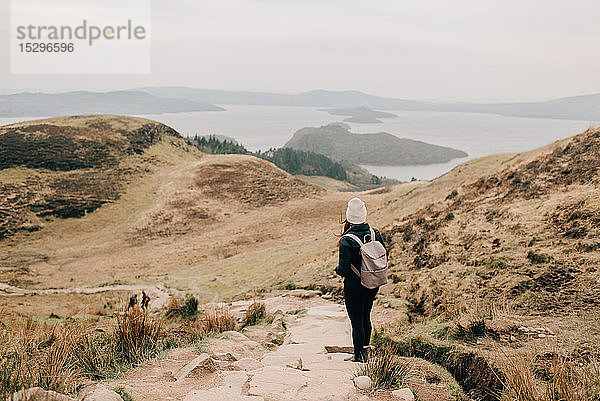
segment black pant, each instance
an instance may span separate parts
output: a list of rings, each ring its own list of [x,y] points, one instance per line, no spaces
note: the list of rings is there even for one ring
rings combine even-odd
[[[352,334],[355,356],[356,360],[361,358],[364,347],[369,345],[371,336],[372,326],[370,316],[374,300],[379,288],[368,289],[360,284],[360,282],[346,281],[344,284],[344,296],[347,312],[351,322],[352,328]]]

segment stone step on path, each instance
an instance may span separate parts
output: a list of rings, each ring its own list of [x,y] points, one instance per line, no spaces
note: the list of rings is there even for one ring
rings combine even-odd
[[[188,363],[178,371],[176,375],[174,375],[174,381],[180,381],[185,378],[192,373],[195,369],[205,367],[210,368],[214,363],[210,355],[205,352]]]
[[[288,336],[284,344],[253,363],[247,362],[238,367],[242,371],[224,371],[218,372],[223,384],[213,388],[193,391],[186,396],[184,401],[232,400],[237,401],[286,401],[290,400],[321,401],[350,401],[359,400],[362,395],[353,387],[352,376],[358,365],[344,360],[346,353],[328,353],[325,349],[325,345],[338,344],[351,344],[350,324],[343,306],[329,302],[309,307],[306,314],[288,326]]]

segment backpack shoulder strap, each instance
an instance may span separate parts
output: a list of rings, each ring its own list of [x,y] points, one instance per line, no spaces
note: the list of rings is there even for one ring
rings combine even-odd
[[[342,238],[345,237],[351,238],[352,239],[358,243],[361,248],[364,245],[362,241],[360,240],[358,236],[355,235],[350,233],[351,234],[346,234],[342,236]]]
[[[370,228],[370,236],[371,238],[369,242],[376,241],[376,239],[375,232],[373,228]]]
[[[356,235],[349,233],[351,234],[346,234],[342,236],[342,238],[345,237],[351,238],[352,239],[358,243],[361,248],[364,245],[362,241]],[[354,273],[359,277],[361,277],[361,275],[360,270],[356,268],[353,264],[351,264],[351,268]]]

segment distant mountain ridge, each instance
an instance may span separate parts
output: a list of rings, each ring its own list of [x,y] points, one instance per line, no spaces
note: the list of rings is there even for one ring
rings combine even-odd
[[[397,166],[404,165],[422,165],[446,162],[456,158],[460,158],[468,156],[465,152],[451,148],[434,145],[419,141],[397,137],[388,133],[358,134],[352,133],[346,124],[335,123],[316,128],[312,127],[303,128],[295,133],[291,140],[283,146],[299,150],[323,154],[337,160],[344,160],[356,164]]]
[[[422,101],[376,96],[357,91],[338,91],[316,90],[295,94],[264,92],[214,90],[183,87],[146,87],[136,89],[106,92],[95,92],[83,91],[59,93],[37,93],[25,92],[7,95],[0,95],[0,117],[42,116],[86,114],[152,114],[225,110],[216,104],[261,105],[333,108],[365,108],[381,110],[414,111],[429,111],[494,114],[518,117],[583,120],[600,123],[600,94],[583,95],[536,102],[495,103],[443,102]],[[362,122],[374,122],[375,117],[361,117],[351,121]]]
[[[101,92],[75,91],[55,94],[45,93],[32,93],[26,92],[9,95],[0,95],[0,117],[19,117],[26,116],[31,117],[82,114],[154,114],[178,112],[213,111],[223,111],[223,108],[210,104],[184,99],[174,99],[154,96],[148,93],[140,91],[123,91]]]
[[[206,102],[209,98],[211,103],[220,104],[261,105],[300,106],[315,107],[357,107],[362,106],[375,109],[398,109],[423,108],[427,107],[428,103],[419,101],[388,98],[370,95],[355,90],[341,91],[313,90],[297,94],[288,94],[268,92],[214,90],[210,89],[201,89],[185,87],[145,87],[134,89],[146,92],[158,97],[180,98]]]
[[[218,104],[263,105],[328,107],[362,107],[385,110],[460,112],[498,114],[506,116],[600,121],[600,94],[583,95],[536,102],[496,103],[444,102],[435,102],[411,100],[370,95],[359,91],[338,91],[314,90],[297,94],[287,94],[267,92],[233,91],[188,88],[184,87],[147,87],[136,89],[160,97],[179,98]]]

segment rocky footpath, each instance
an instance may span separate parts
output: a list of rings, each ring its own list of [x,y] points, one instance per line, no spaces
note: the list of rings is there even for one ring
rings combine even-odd
[[[240,331],[229,331],[207,339],[198,349],[180,349],[173,352],[166,358],[137,369],[125,378],[111,383],[111,387],[123,387],[137,401],[165,400],[200,401],[278,401],[291,400],[322,401],[409,400],[407,393],[411,390],[374,392],[367,388],[361,389],[353,379],[360,364],[346,361],[352,348],[350,324],[343,306],[321,297],[318,291],[294,290],[280,296],[265,299],[266,309],[273,318],[273,322],[245,328]],[[430,386],[419,374],[424,371],[418,366],[414,382],[419,390],[420,400],[451,401],[445,379],[441,379],[437,392],[423,386]],[[242,317],[252,301],[238,301],[228,305],[234,315]],[[221,303],[205,307],[222,307]]]
[[[186,401],[215,400],[222,399],[224,392],[234,400],[352,400],[358,397],[351,380],[354,364],[343,360],[346,354],[328,354],[325,350],[326,344],[351,344],[349,328],[345,312],[340,305],[332,304],[310,306],[304,316],[291,323],[284,343],[275,350],[258,359],[245,358],[238,361],[238,366],[233,367],[242,371],[220,372],[224,385],[213,389],[192,391],[185,397]],[[248,341],[240,337],[240,344]],[[245,362],[239,367],[241,360]]]
[[[324,346],[343,345],[346,350],[351,343],[350,326],[343,306],[315,297],[313,293],[306,293],[276,297],[265,300],[268,311],[274,315],[273,323],[243,329],[243,332],[229,331],[208,339],[198,355],[196,350],[186,349],[177,350],[167,358],[149,366],[139,368],[126,378],[110,384],[114,387],[123,386],[137,401],[164,399],[191,401],[232,400],[270,400],[359,400],[362,395],[355,387],[352,380],[357,364],[343,360],[348,354],[327,352]],[[253,301],[242,301],[231,304],[231,312],[240,316]]]
[[[228,331],[209,337],[196,347],[174,349],[165,356],[138,367],[124,376],[100,385],[91,383],[74,398],[36,388],[14,394],[13,401],[32,401],[43,400],[70,401],[121,400],[120,396],[112,390],[120,389],[137,401],[171,400],[188,401],[283,401],[291,400],[318,401],[399,401],[416,399],[409,388],[372,392],[369,377],[355,377],[360,364],[344,360],[352,353],[350,325],[344,306],[323,298],[317,291],[294,290],[288,293],[263,300],[273,321],[245,328],[238,331]],[[431,367],[416,364],[413,382],[409,383],[410,387],[418,389],[420,400],[448,401],[453,399],[450,395],[444,378],[432,393],[430,382],[417,377]],[[231,312],[238,317],[244,316],[246,309],[255,301],[239,301],[228,305]],[[223,307],[223,304],[212,304],[205,307]]]

